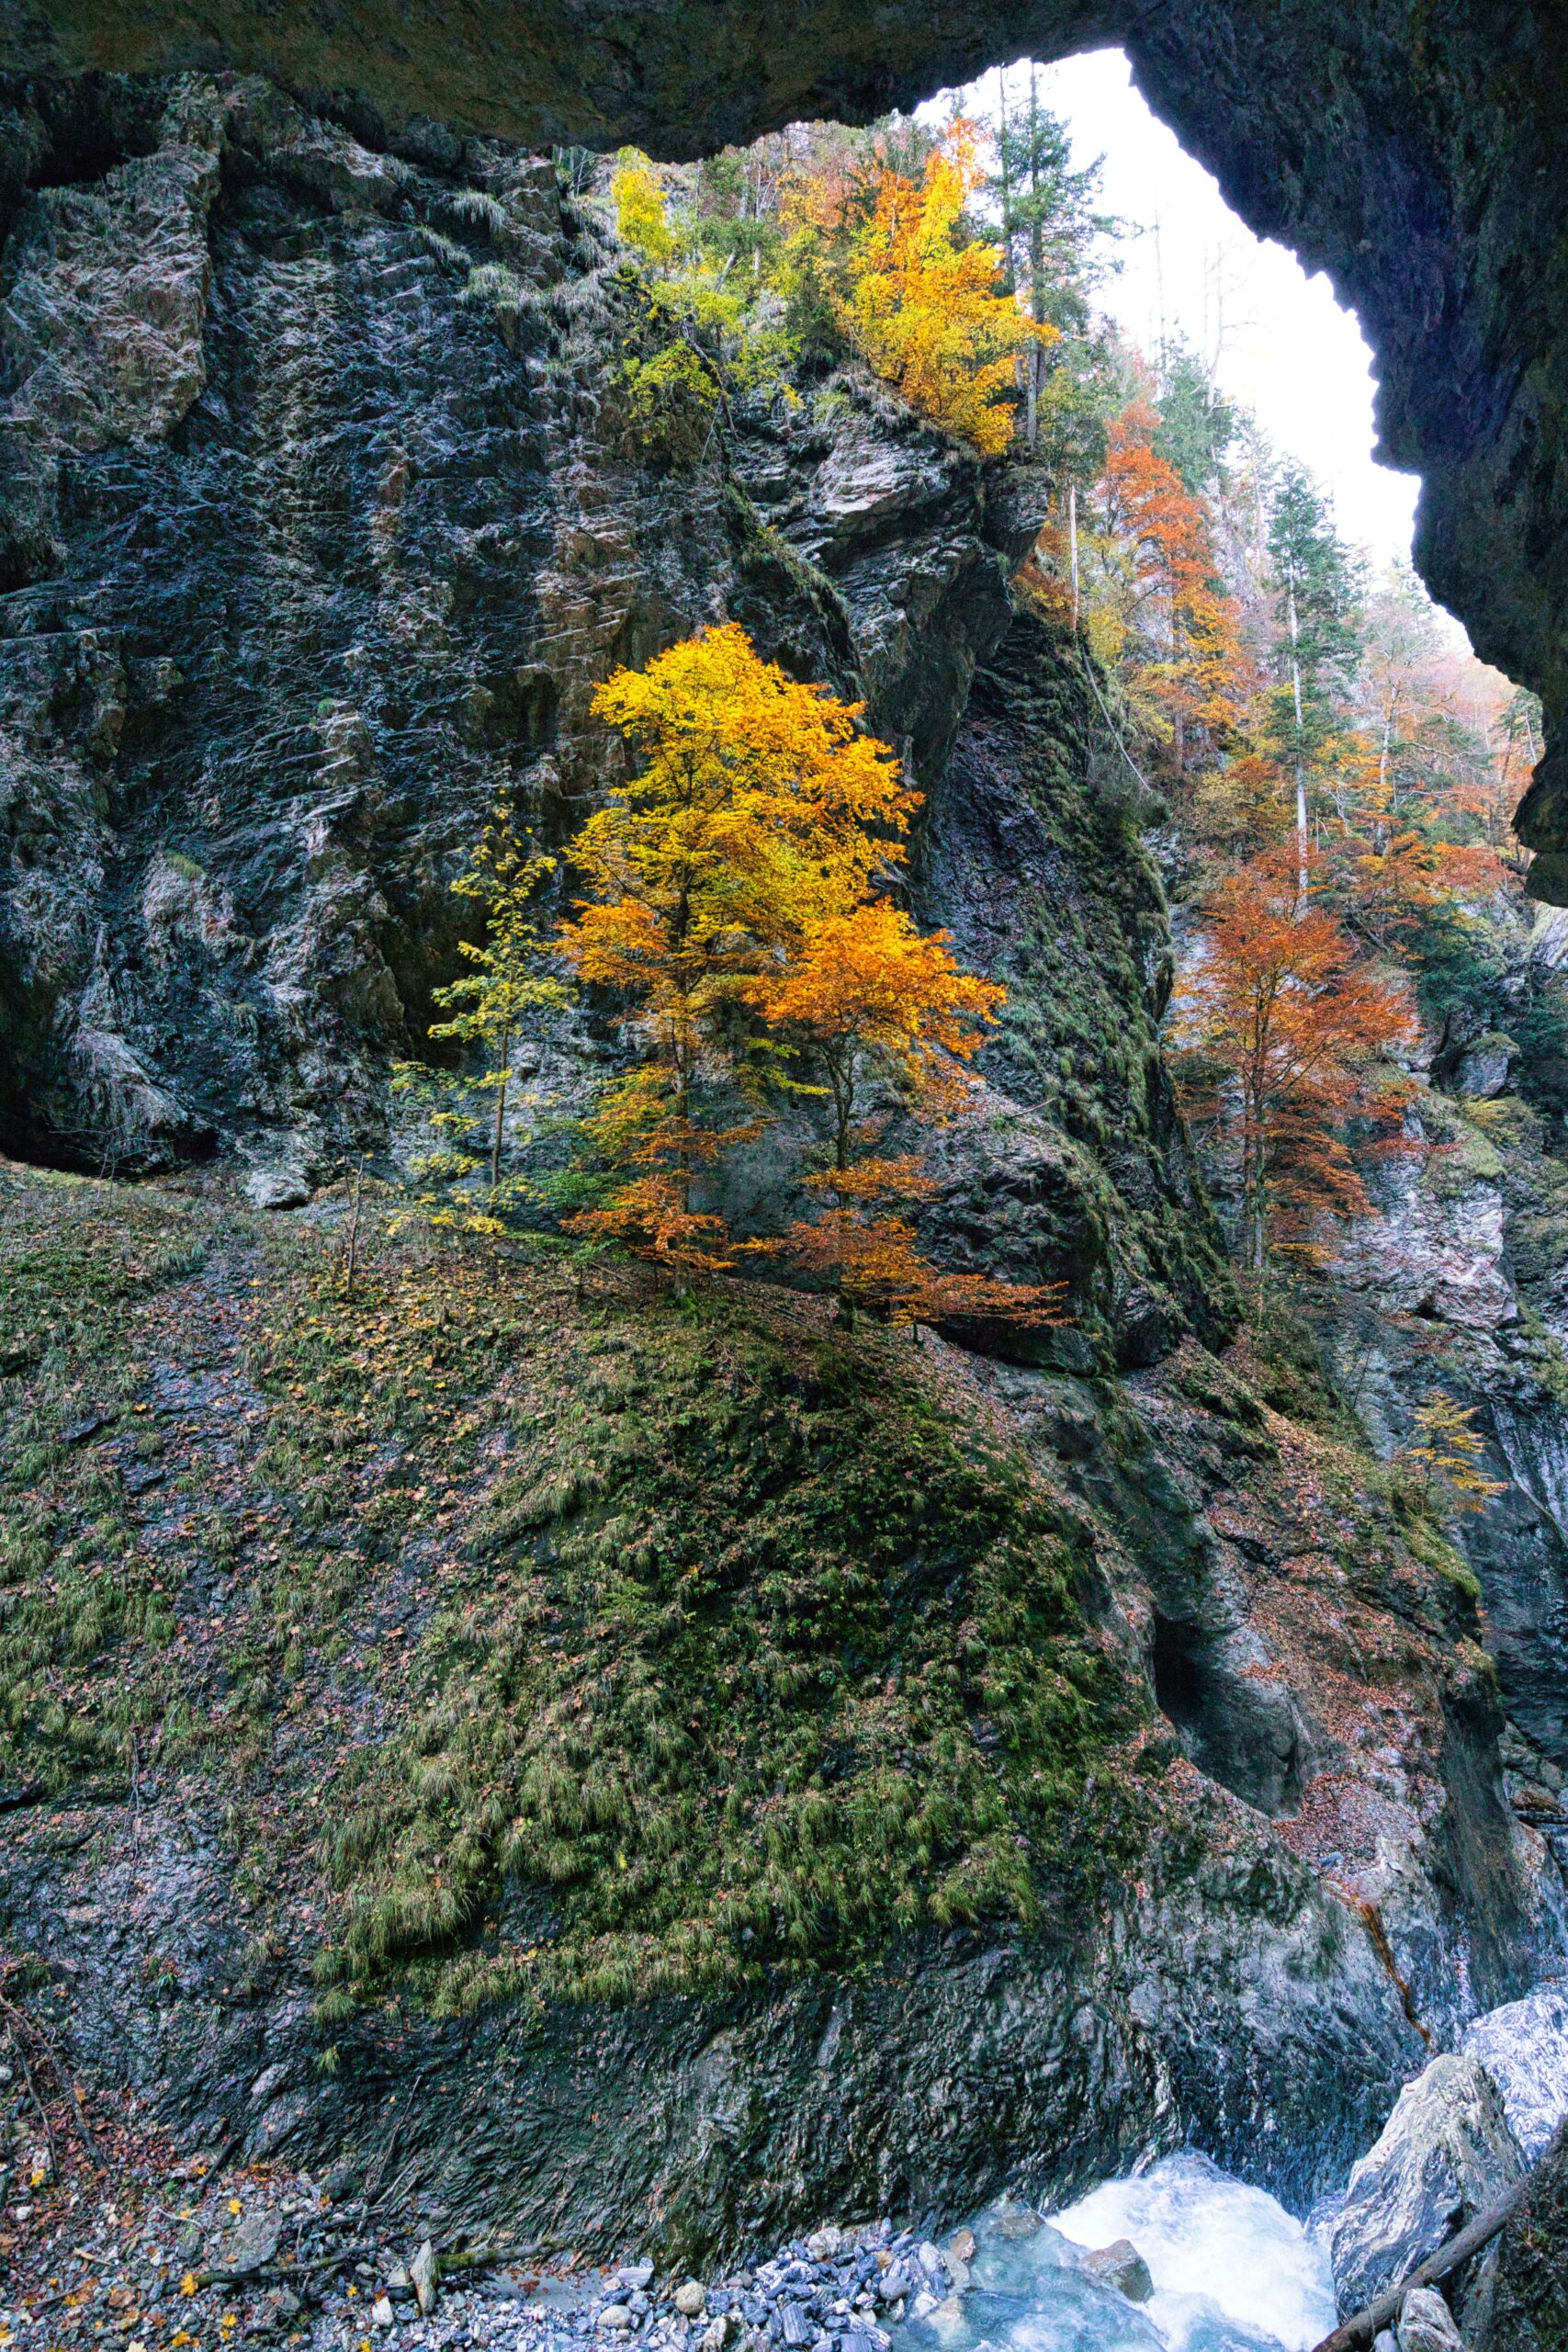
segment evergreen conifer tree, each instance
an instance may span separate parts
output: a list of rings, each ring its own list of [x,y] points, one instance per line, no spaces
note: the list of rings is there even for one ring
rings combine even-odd
[[[1363,583],[1359,560],[1339,539],[1326,500],[1303,469],[1292,462],[1282,469],[1274,496],[1267,540],[1279,599],[1278,663],[1290,697],[1288,728],[1295,785],[1299,901],[1304,910],[1307,894],[1309,768],[1335,730],[1338,704],[1349,691],[1360,653],[1358,611]]]

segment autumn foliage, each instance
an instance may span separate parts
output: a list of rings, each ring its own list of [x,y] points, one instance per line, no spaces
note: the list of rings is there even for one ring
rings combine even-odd
[[[897,857],[913,803],[890,751],[855,728],[860,709],[789,678],[756,655],[743,630],[728,624],[677,645],[641,672],[620,670],[596,694],[594,712],[623,737],[632,769],[571,841],[569,860],[588,887],[557,944],[576,978],[614,991],[623,1004],[622,1027],[649,1057],[610,1090],[585,1128],[592,1148],[626,1174],[606,1202],[576,1214],[572,1228],[588,1239],[617,1239],[672,1264],[712,1266],[723,1261],[723,1226],[693,1207],[696,1180],[752,1126],[736,1119],[722,1082],[752,1043],[745,1024],[759,988],[787,969],[814,921],[855,907],[877,867]]]
[[[1236,609],[1219,580],[1204,508],[1154,446],[1160,419],[1148,401],[1134,401],[1109,424],[1101,493],[1106,526],[1126,549],[1124,623],[1136,623],[1145,636],[1161,641],[1157,654],[1145,664],[1145,678],[1171,730],[1175,766],[1185,768],[1194,730],[1201,730],[1212,745],[1224,745],[1235,728],[1249,680],[1241,650]]]
[[[878,373],[917,411],[967,440],[983,455],[998,455],[1012,438],[1018,355],[1057,340],[1057,329],[1027,317],[1005,286],[997,247],[980,240],[963,241],[959,233],[965,205],[983,177],[973,127],[959,122],[927,163],[920,186],[887,167],[878,175],[872,216],[854,240],[849,291],[841,305],[845,325]]]
[[[921,1258],[906,1210],[934,1189],[917,1156],[874,1157],[880,1124],[858,1118],[865,1080],[874,1073],[928,1120],[953,1117],[967,1096],[961,1074],[996,1018],[1005,991],[959,969],[945,933],[924,934],[878,890],[905,855],[903,842],[916,802],[889,748],[858,730],[861,710],[762,662],[739,627],[725,624],[675,646],[640,673],[619,671],[597,693],[594,710],[626,742],[629,772],[572,840],[567,858],[587,888],[557,943],[576,978],[613,992],[639,1059],[607,1089],[581,1129],[587,1148],[609,1175],[602,1197],[567,1220],[583,1240],[615,1243],[678,1271],[714,1271],[735,1262],[737,1247],[705,1194],[727,1156],[776,1117],[779,1098],[823,1098],[830,1107],[829,1168],[803,1180],[815,1209],[775,1241],[739,1245],[831,1282],[846,1312],[866,1306],[897,1320],[947,1311],[1043,1313],[1046,1293],[940,1273]]]
[[[1408,993],[1397,979],[1368,965],[1339,922],[1320,907],[1298,907],[1293,859],[1277,852],[1233,873],[1213,892],[1202,948],[1181,982],[1169,1027],[1176,1065],[1190,1107],[1211,1123],[1221,1155],[1229,1160],[1239,1204],[1242,1261],[1259,1283],[1275,1252],[1314,1253],[1325,1226],[1371,1207],[1360,1164],[1368,1154],[1400,1148],[1410,1082],[1391,1057],[1415,1041]]]

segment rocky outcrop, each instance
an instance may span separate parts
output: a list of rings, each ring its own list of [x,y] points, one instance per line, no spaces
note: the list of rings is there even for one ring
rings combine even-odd
[[[286,1206],[388,1134],[388,1065],[425,1046],[433,990],[459,968],[454,876],[498,796],[556,842],[597,790],[606,743],[589,709],[599,679],[723,613],[797,673],[859,692],[931,800],[917,879],[923,911],[1010,982],[1014,1012],[990,1071],[996,1106],[949,1155],[931,1225],[952,1261],[1066,1281],[1079,1316],[1122,1361],[1149,1360],[1187,1327],[1223,1330],[1228,1286],[1160,1066],[1156,1028],[1170,970],[1160,884],[1114,793],[1082,798],[1100,729],[1082,676],[1010,603],[1006,573],[1033,536],[1045,487],[1028,466],[984,466],[856,378],[738,403],[703,453],[651,458],[629,442],[616,386],[633,282],[550,166],[472,142],[416,162],[370,147],[254,82],[198,80],[100,92],[96,180],[23,202],[7,249],[8,447],[29,496],[12,500],[0,820],[0,1130],[30,1153],[132,1172],[218,1153],[242,1161],[254,1202]],[[604,1057],[606,1039],[575,1031],[537,1089],[558,1110]],[[741,1221],[778,1189],[768,1153],[739,1175]]]
[[[1568,2339],[1568,2131],[1561,2132],[1539,2166],[1522,2207],[1506,2227],[1499,2244],[1495,2278],[1487,2312],[1470,2336],[1470,2352],[1551,2352]]]
[[[1171,957],[1162,893],[1078,653],[1011,607],[1007,570],[1030,540],[1041,487],[1025,468],[983,467],[850,374],[799,399],[741,402],[702,451],[649,455],[627,433],[615,391],[628,280],[556,169],[474,140],[365,136],[248,78],[12,93],[39,126],[6,257],[11,591],[5,600],[0,1114],[12,1139],[80,1167],[158,1173],[208,1153],[240,1162],[254,1206],[299,1204],[347,1159],[388,1148],[387,1061],[423,1041],[433,991],[458,964],[451,877],[498,794],[556,841],[598,790],[605,747],[588,709],[597,679],[716,616],[738,617],[791,670],[863,694],[927,798],[909,884],[919,911],[1010,989],[977,1119],[938,1147],[930,1235],[947,1262],[1066,1282],[1076,1319],[1036,1348],[993,1331],[928,1342],[933,1396],[1065,1514],[1095,1656],[1115,1662],[1142,1850],[1093,1916],[1017,1932],[996,1914],[812,1967],[744,1970],[716,1993],[607,2000],[318,2007],[310,1973],[347,1896],[300,1827],[300,1791],[369,1818],[360,1777],[386,1755],[388,1821],[413,1796],[413,1851],[463,1857],[464,1896],[400,1933],[417,1970],[549,1937],[549,1899],[501,1864],[491,1796],[461,1825],[367,1683],[345,1744],[336,1667],[274,1614],[319,1592],[355,1612],[355,1651],[384,1656],[405,1631],[418,1674],[451,1668],[430,1589],[501,1475],[518,1400],[486,1402],[495,1444],[430,1526],[401,1489],[406,1430],[365,1458],[350,1510],[304,1478],[293,1404],[254,1391],[258,1301],[232,1267],[147,1335],[126,1385],[188,1450],[190,1490],[108,1438],[92,1493],[140,1497],[126,1555],[145,1567],[192,1541],[171,1606],[225,1757],[230,1690],[262,1690],[253,1821],[237,1826],[195,1764],[134,1765],[137,1837],[127,1852],[112,1789],[51,1791],[6,1847],[8,1924],[73,2014],[76,2049],[192,2137],[408,2178],[457,2212],[506,2210],[540,2243],[604,2245],[656,2213],[671,2246],[752,2245],[823,2209],[962,2211],[1008,2177],[1054,2192],[1187,2133],[1303,2204],[1367,2142],[1424,2048],[1526,1986],[1562,1935],[1561,1892],[1496,1787],[1498,1712],[1470,1591],[1445,1545],[1415,1546],[1388,1491],[1276,1366],[1235,1351],[1223,1258],[1158,1059]],[[118,1764],[103,1691],[153,1669],[88,1613],[71,1638],[82,1675],[48,1736]],[[1455,1229],[1439,1209],[1455,1299],[1507,1300],[1483,1210]],[[89,1376],[26,1330],[7,1363],[47,1427],[56,1384]],[[587,1020],[552,1047],[540,1090],[566,1098],[609,1048]],[[521,1575],[579,1534],[571,1495],[505,1554]],[[777,1171],[761,1154],[737,1180],[760,1221],[780,1210]],[[686,1422],[635,1451],[683,1463]],[[449,1691],[456,1722],[475,1700],[471,1659]],[[920,1545],[883,1593],[921,1589]]]
[[[1152,10],[1136,0],[1006,0],[954,11],[816,9],[809,24],[736,0],[694,20],[683,0],[604,0],[570,17],[525,0],[494,0],[454,27],[430,17],[414,33],[378,6],[283,14],[234,0],[201,17],[64,0],[40,9],[9,0],[0,14],[0,60],[29,75],[104,68],[258,70],[334,105],[367,136],[387,135],[420,163],[451,159],[455,141],[436,122],[531,142],[636,140],[663,153],[694,153],[810,114],[865,117],[1026,51],[1041,57],[1122,40],[1149,96],[1256,229],[1290,243],[1355,304],[1380,357],[1382,438],[1393,461],[1425,476],[1418,560],[1434,592],[1463,618],[1481,654],[1547,696],[1551,748],[1520,819],[1526,838],[1543,851],[1531,887],[1554,901],[1568,888],[1568,831],[1556,741],[1568,600],[1561,359],[1568,292],[1548,193],[1568,172],[1554,15],[1540,0],[1468,1],[1436,22],[1418,0],[1330,10],[1315,0],[1261,9],[1253,0],[1192,0]],[[71,109],[20,86],[6,144],[23,169],[48,154],[53,122]]]
[[[1495,2086],[1475,2060],[1452,2055],[1438,2057],[1404,2090],[1377,2143],[1352,2169],[1343,2206],[1333,2226],[1332,2258],[1337,2298],[1342,2318],[1362,2310],[1496,2200],[1525,2169]]]

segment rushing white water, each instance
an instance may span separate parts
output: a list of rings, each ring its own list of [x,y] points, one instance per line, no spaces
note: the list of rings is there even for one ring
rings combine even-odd
[[[1201,2155],[1186,2153],[1166,2158],[1137,2177],[1105,2184],[1053,2219],[1055,2229],[1087,2250],[1124,2237],[1135,2244],[1155,2281],[1156,2294],[1144,2309],[1171,2352],[1251,2352],[1254,2346],[1308,2352],[1337,2324],[1326,2250],[1268,2193],[1233,2179]]]
[[[1165,2158],[1137,2177],[1108,2183],[1042,2224],[1022,2207],[1005,2202],[977,2218],[972,2290],[901,2331],[911,2352],[934,2346],[938,2352],[1309,2352],[1335,2325],[1334,2300],[1325,2251],[1271,2197],[1235,2181],[1201,2155],[1185,2153]],[[1136,2304],[1082,2268],[1083,2254],[1122,2238],[1130,2240],[1146,2263],[1156,2289],[1150,2301]]]
[[[1325,2233],[1304,2227],[1265,2192],[1235,2180],[1202,2155],[1183,2151],[1134,2177],[1106,2183],[1043,2222],[1027,2207],[1004,2199],[976,2219],[971,2287],[897,2329],[897,2352],[1310,2352],[1337,2324]],[[1527,2158],[1538,2156],[1568,2108],[1568,1984],[1549,1984],[1476,2020],[1461,2045],[1491,2072]],[[1085,2256],[1120,2240],[1129,2241],[1148,2268],[1155,2292],[1140,2304],[1102,2282],[1084,2267]]]

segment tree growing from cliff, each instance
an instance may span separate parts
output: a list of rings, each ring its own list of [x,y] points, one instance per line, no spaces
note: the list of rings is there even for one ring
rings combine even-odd
[[[1018,357],[1056,342],[1059,330],[1023,312],[1009,289],[995,244],[960,234],[964,208],[982,178],[972,126],[960,121],[928,161],[920,186],[888,168],[878,174],[871,218],[854,239],[843,317],[847,329],[875,368],[918,412],[970,442],[983,456],[999,454],[1012,439]]]
[[[961,970],[944,933],[921,935],[907,914],[880,899],[813,924],[786,969],[756,984],[752,998],[792,1058],[818,1077],[829,1106],[831,1165],[806,1179],[814,1211],[765,1247],[833,1285],[844,1320],[865,1308],[897,1322],[1006,1310],[1017,1320],[1054,1319],[1057,1293],[943,1272],[923,1257],[907,1211],[937,1189],[919,1155],[879,1156],[874,1148],[886,1117],[861,1118],[867,1084],[897,1090],[920,1119],[946,1119],[963,1107],[967,1089],[961,1071],[980,1047],[1006,997],[1003,988]]]
[[[556,936],[559,954],[580,982],[614,990],[640,1060],[605,1090],[581,1134],[605,1178],[602,1198],[570,1216],[567,1228],[589,1242],[613,1242],[682,1272],[732,1264],[736,1247],[703,1193],[732,1149],[756,1134],[782,1095],[824,1099],[830,1105],[829,1167],[805,1179],[817,1211],[761,1249],[833,1283],[845,1316],[866,1306],[899,1321],[941,1313],[1011,1314],[1016,1320],[1055,1319],[1055,1292],[941,1272],[922,1257],[905,1211],[934,1189],[918,1155],[875,1156],[891,1107],[862,1116],[869,1080],[922,1121],[950,1117],[968,1098],[962,1074],[1004,1001],[1002,988],[961,971],[945,933],[924,935],[876,889],[904,855],[903,838],[917,803],[889,748],[859,731],[861,710],[762,662],[741,628],[726,624],[675,646],[640,673],[621,670],[598,691],[594,711],[624,738],[630,771],[570,843],[567,858],[589,888]]]
[[[588,890],[558,934],[558,951],[580,981],[614,990],[623,1002],[622,1029],[645,1055],[644,1065],[611,1091],[587,1130],[589,1143],[619,1176],[605,1202],[572,1221],[588,1238],[614,1238],[671,1261],[689,1242],[706,1257],[722,1249],[722,1230],[711,1220],[692,1227],[697,1180],[747,1128],[735,1115],[735,1094],[759,1102],[767,1054],[756,1018],[760,993],[787,972],[814,926],[847,916],[865,899],[874,876],[897,860],[915,800],[889,748],[857,729],[861,707],[795,681],[757,655],[744,631],[731,623],[675,645],[641,672],[620,670],[595,695],[594,713],[623,737],[629,770],[572,840],[566,855]]]
[[[1416,1442],[1403,1450],[1399,1458],[1416,1471],[1422,1498],[1451,1517],[1483,1512],[1493,1498],[1505,1490],[1505,1483],[1489,1478],[1483,1471],[1484,1440],[1472,1425],[1477,1406],[1462,1406],[1440,1390],[1429,1390],[1415,1411]]]
[[[1293,857],[1277,854],[1261,857],[1222,881],[1208,903],[1202,948],[1179,984],[1170,1029],[1174,1065],[1190,1109],[1211,1123],[1221,1155],[1229,1161],[1239,1208],[1241,1261],[1258,1288],[1279,1252],[1315,1253],[1325,1224],[1365,1213],[1371,1206],[1359,1162],[1369,1153],[1397,1148],[1410,1082],[1389,1057],[1414,1040],[1414,1025],[1403,986],[1359,958],[1350,935],[1323,909],[1300,906]]]
[[[468,967],[456,980],[434,991],[434,1003],[450,1009],[449,1018],[431,1025],[430,1036],[476,1048],[483,1063],[477,1083],[493,1093],[488,1150],[489,1195],[483,1209],[467,1194],[458,1201],[470,1225],[496,1230],[509,1094],[515,1074],[513,1055],[521,1036],[536,1025],[539,1014],[563,1009],[570,997],[565,983],[547,968],[553,944],[539,922],[541,890],[557,861],[536,850],[502,804],[498,804],[453,891],[483,910],[484,936],[479,942],[459,941],[459,951]],[[459,1177],[477,1173],[481,1163],[461,1142],[469,1126],[464,1113],[440,1106],[433,1112],[435,1125],[450,1138],[440,1172]],[[430,1077],[407,1065],[399,1073],[404,1086]]]
[[[992,132],[996,164],[986,184],[998,208],[1004,288],[1017,293],[1035,325],[1055,330],[1053,338],[1036,337],[1022,355],[1025,403],[1024,436],[1031,451],[1043,444],[1057,465],[1079,450],[1089,421],[1082,370],[1069,363],[1073,347],[1089,337],[1089,298],[1094,277],[1092,255],[1099,240],[1117,233],[1120,223],[1095,209],[1104,159],[1075,169],[1067,125],[1041,100],[1037,67],[1031,62],[1022,96],[1013,96],[1005,71],[998,78],[998,108]]]

